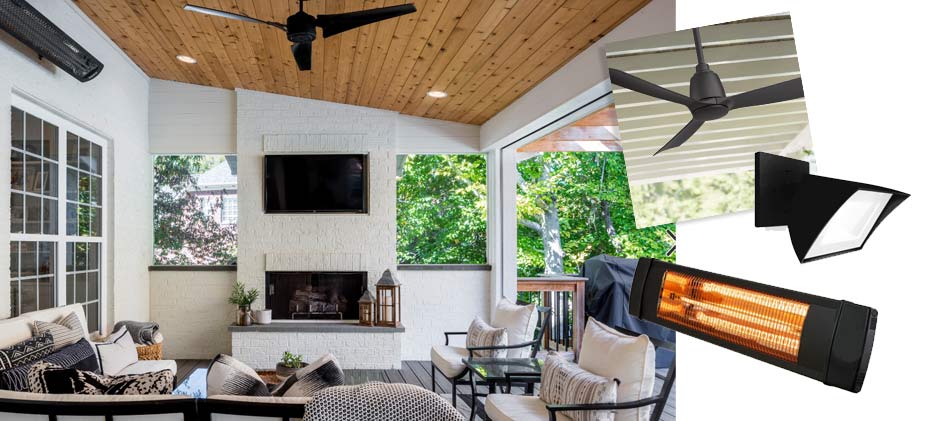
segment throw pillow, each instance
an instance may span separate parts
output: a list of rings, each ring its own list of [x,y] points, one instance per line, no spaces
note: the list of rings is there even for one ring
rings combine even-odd
[[[483,346],[481,347],[504,345],[508,345],[508,333],[506,328],[496,328],[492,327],[476,316],[468,328],[466,340],[466,347],[470,347]],[[505,348],[500,350],[484,350],[472,351],[473,357],[484,357],[503,358],[508,354]]]
[[[75,343],[84,338],[84,330],[78,317],[74,312],[72,312],[55,322],[34,321],[32,328],[34,336],[38,336],[48,332],[52,334],[54,341],[53,348],[53,352]]]
[[[96,355],[92,346],[87,340],[83,339],[72,345],[66,347],[41,359],[42,362],[48,362],[66,368],[71,368],[88,371],[97,372],[98,368],[98,364]],[[28,373],[31,367],[38,362],[34,362],[15,367],[4,371],[0,371],[0,389],[15,391],[25,391],[29,390]]]
[[[344,373],[333,354],[328,353],[317,360],[298,370],[291,375],[279,385],[272,392],[275,396],[292,397],[310,397],[317,392],[328,387],[344,385],[345,381]]]
[[[517,305],[503,298],[497,303],[496,310],[491,325],[498,328],[506,328],[508,332],[508,344],[512,345],[532,341],[537,325],[537,314],[536,305],[532,304],[528,305]],[[508,350],[507,357],[512,358],[518,358],[529,357],[530,350],[525,348]]]
[[[130,334],[124,326],[107,338],[106,342],[102,343],[96,344],[99,365],[103,374],[110,376],[118,375],[121,371],[131,364],[136,363],[138,359],[136,347]]]
[[[63,367],[47,362],[41,362],[34,365],[28,373],[30,391],[34,393],[60,394],[101,395],[146,395],[171,394],[173,389],[174,377],[170,370],[109,377],[98,375],[92,372]]]
[[[615,380],[600,376],[587,371],[557,355],[551,352],[546,358],[542,370],[541,378],[540,399],[549,404],[578,404],[611,403],[615,402],[617,391]],[[608,411],[574,411],[563,413],[575,421],[612,421],[612,413]]]
[[[619,380],[616,402],[628,402],[650,397],[654,387],[655,354],[653,345],[645,334],[635,337],[617,331],[595,320],[590,317],[585,328],[579,359],[579,367],[598,375]],[[648,418],[652,406],[647,406],[642,408],[616,411],[615,421],[640,421]]]
[[[18,366],[35,362],[52,353],[54,341],[53,337],[49,332],[39,336],[35,336],[31,338],[15,344],[7,348],[0,349],[0,370],[6,370]]]
[[[207,396],[220,395],[265,396],[271,396],[269,389],[261,377],[251,368],[230,356],[219,353],[212,361],[208,369],[207,380]]]

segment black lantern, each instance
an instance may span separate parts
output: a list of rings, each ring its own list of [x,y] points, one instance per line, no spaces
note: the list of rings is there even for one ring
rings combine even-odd
[[[377,298],[376,299],[376,314],[375,325],[389,327],[398,327],[401,325],[400,308],[400,287],[401,285],[394,275],[389,270],[385,270],[376,287]]]
[[[862,248],[869,237],[885,217],[910,195],[903,192],[871,185],[813,175],[809,174],[809,163],[758,151],[755,158],[755,227],[787,226],[795,252],[801,263],[858,250]]]
[[[876,327],[877,313],[875,309],[845,301],[825,298],[708,272],[642,257],[635,270],[629,306],[630,315],[652,322],[820,381],[825,384],[854,392],[861,390],[869,362]]]

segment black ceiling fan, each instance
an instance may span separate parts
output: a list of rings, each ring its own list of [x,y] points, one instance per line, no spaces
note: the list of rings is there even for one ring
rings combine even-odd
[[[417,8],[412,4],[406,4],[365,10],[338,14],[324,14],[316,16],[309,15],[303,11],[303,3],[308,0],[299,0],[299,12],[288,17],[286,24],[275,22],[266,21],[247,16],[204,7],[185,4],[184,10],[248,22],[268,25],[285,31],[289,40],[293,43],[291,50],[300,70],[312,70],[312,43],[316,37],[316,27],[321,27],[325,38],[356,28],[381,21],[415,12]]]
[[[735,109],[770,104],[804,97],[801,77],[727,97],[721,80],[717,74],[710,69],[704,58],[699,28],[693,28],[693,33],[698,64],[690,82],[689,97],[654,84],[622,71],[609,68],[611,83],[653,97],[686,106],[692,114],[692,120],[669,141],[653,155],[681,146],[707,121],[717,120]]]

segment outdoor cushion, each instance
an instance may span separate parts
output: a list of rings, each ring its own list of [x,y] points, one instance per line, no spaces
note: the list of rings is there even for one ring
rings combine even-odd
[[[30,338],[6,348],[0,349],[0,370],[7,370],[18,366],[35,362],[52,353],[54,340],[51,333],[46,333],[42,335]]]
[[[590,318],[587,323],[583,337],[579,359],[579,367],[601,376],[620,380],[616,402],[628,402],[650,397],[654,388],[655,352],[652,344],[646,335],[634,336],[626,335]],[[616,411],[615,421],[636,421],[645,420],[649,417],[651,406],[641,408]]]
[[[135,363],[139,360],[135,345],[131,336],[127,329],[122,327],[122,328],[107,338],[106,342],[96,344],[96,348],[102,373],[110,376],[117,375],[128,366]]]
[[[117,376],[106,376],[98,375],[92,372],[61,367],[47,362],[40,362],[31,367],[28,375],[30,392],[35,393],[101,395],[158,395],[171,394],[173,389],[174,377],[172,373],[167,370],[151,373]]]
[[[514,304],[503,298],[497,304],[494,316],[491,323],[494,327],[507,329],[508,335],[508,344],[513,345],[531,341],[537,326],[537,314],[536,305],[532,304],[524,306]],[[530,350],[525,348],[507,350],[507,357],[512,358],[520,358],[529,357]]]
[[[87,340],[81,339],[80,341],[72,345],[66,347],[43,358],[39,361],[49,362],[62,367],[96,372],[98,368],[97,358],[93,350],[93,348]],[[24,391],[29,389],[28,378],[29,369],[37,362],[21,365],[5,371],[0,371],[0,389],[15,391]]]
[[[547,404],[579,404],[612,403],[616,400],[617,393],[616,384],[614,380],[591,373],[551,352],[546,358],[542,371],[542,379],[539,397]],[[575,411],[566,414],[575,421],[608,421],[612,419],[612,413],[608,411]]]
[[[59,307],[26,313],[14,318],[0,320],[0,348],[5,348],[30,338],[33,336],[32,328],[34,321],[41,321],[52,322],[73,312],[76,314],[81,322],[85,339],[89,339],[87,329],[87,325],[84,314],[83,308],[81,304],[73,304],[67,306]]]
[[[441,345],[434,345],[431,350],[431,362],[448,378],[453,378],[460,375],[465,371],[466,367],[462,360],[463,358],[467,358],[469,354],[468,350],[464,348]]]
[[[219,354],[214,359],[209,366],[206,380],[208,396],[219,395],[271,396],[271,394],[265,382],[254,370],[231,356]]]
[[[296,371],[279,385],[272,394],[287,397],[310,397],[318,391],[327,387],[344,385],[345,381],[345,376],[334,355],[330,353],[328,353],[317,360],[302,368]]]
[[[485,412],[492,421],[545,421],[549,420],[549,413],[544,402],[539,397],[520,395],[495,393],[487,396],[484,406]],[[562,412],[557,414],[557,420],[570,421],[570,418]]]
[[[177,363],[173,360],[141,360],[129,365],[120,371],[117,375],[140,374],[164,370],[168,370],[175,375],[177,372]]]
[[[504,345],[508,345],[508,334],[506,328],[494,328],[476,316],[468,328],[466,339],[466,347],[482,347]],[[479,350],[472,353],[474,357],[483,357],[504,358],[507,354],[507,350]]]
[[[47,332],[51,333],[54,341],[53,346],[53,351],[57,351],[65,347],[73,344],[84,338],[83,326],[76,313],[72,312],[67,315],[54,322],[47,322],[39,320],[33,322],[33,332],[34,336],[39,336]]]
[[[400,383],[390,383],[370,382],[362,385],[329,387],[317,393],[306,405],[303,421],[323,421],[344,420],[367,421],[402,420],[413,421],[464,421],[464,417],[442,397],[419,386]]]

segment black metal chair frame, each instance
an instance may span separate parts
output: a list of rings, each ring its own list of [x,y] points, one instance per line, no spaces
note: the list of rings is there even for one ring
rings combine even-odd
[[[537,306],[536,310],[538,314],[538,321],[533,340],[518,344],[501,346],[473,347],[465,347],[469,352],[469,359],[474,358],[477,351],[494,350],[505,350],[529,347],[531,348],[530,358],[535,357],[539,351],[542,343],[544,333],[552,310],[548,307]],[[470,385],[473,391],[473,395],[471,401],[472,414],[474,414],[476,401],[478,396],[485,396],[485,394],[479,394],[475,393],[475,388],[477,384],[487,385],[487,382],[479,382],[474,379],[468,367],[454,377],[450,378],[443,373],[431,361],[431,391],[436,394],[436,372],[449,381],[452,387],[452,394],[451,398],[453,407],[457,407],[457,387],[460,385]],[[467,332],[444,332],[445,338],[445,345],[449,345],[450,335],[467,335]],[[489,389],[494,388],[494,385],[490,385]],[[468,374],[468,379],[463,378]]]
[[[650,421],[659,421],[671,392],[675,381],[675,358],[671,363],[666,375],[655,374],[656,377],[664,380],[660,393],[652,397],[626,402],[594,404],[546,404],[550,417],[550,421],[556,421],[558,412],[579,411],[610,411],[639,408],[650,405],[655,405],[650,417]],[[662,348],[676,352],[675,343],[649,338],[656,348]],[[614,329],[631,336],[639,336],[639,334],[620,327]]]
[[[185,398],[167,400],[139,401],[103,401],[95,402],[65,401],[23,400],[0,398],[0,412],[7,412],[21,414],[46,415],[50,421],[56,421],[59,416],[103,416],[106,421],[112,421],[115,416],[124,416],[166,414],[182,414],[185,421],[198,421],[197,399]]]

